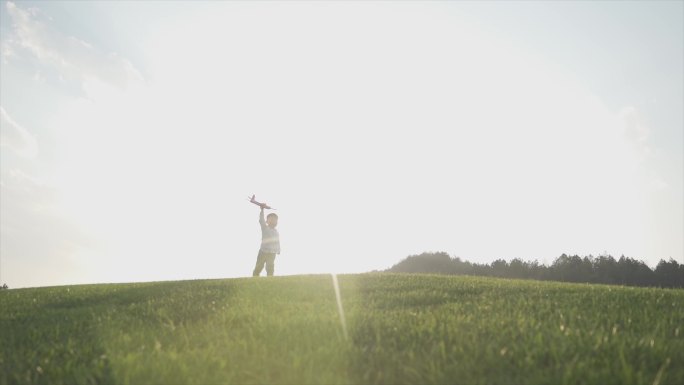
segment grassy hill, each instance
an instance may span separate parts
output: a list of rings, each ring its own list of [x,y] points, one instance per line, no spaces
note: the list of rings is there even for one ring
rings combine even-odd
[[[684,383],[684,290],[586,285],[457,276],[366,274],[339,276],[339,283],[350,338],[344,339],[330,275],[73,286],[0,291],[0,383],[196,384],[227,383],[286,383],[290,384],[323,383],[453,383],[476,384],[520,383],[533,384],[667,384]]]

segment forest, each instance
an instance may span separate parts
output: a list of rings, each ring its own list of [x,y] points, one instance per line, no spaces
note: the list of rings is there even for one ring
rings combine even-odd
[[[399,273],[428,273],[458,275],[489,276],[493,277],[571,282],[607,284],[648,287],[684,288],[684,265],[671,258],[668,262],[661,259],[654,270],[642,261],[624,255],[617,259],[610,255],[584,256],[562,254],[548,266],[535,261],[530,262],[515,258],[509,262],[503,259],[498,259],[489,264],[469,262],[458,257],[451,257],[445,252],[425,252],[421,254],[409,256],[385,271]]]

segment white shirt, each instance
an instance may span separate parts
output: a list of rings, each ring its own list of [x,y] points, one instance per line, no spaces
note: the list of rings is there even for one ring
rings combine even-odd
[[[262,235],[262,240],[260,250],[264,252],[271,253],[280,254],[280,249],[279,234],[277,230],[267,225],[264,218],[264,214],[263,209],[260,213],[259,222],[261,227]]]

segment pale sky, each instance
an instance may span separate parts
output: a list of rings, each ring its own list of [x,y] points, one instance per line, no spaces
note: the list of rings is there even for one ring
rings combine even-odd
[[[630,256],[654,266],[662,258],[684,262],[684,1],[398,2],[40,2],[1,2],[0,281],[14,288],[70,284],[235,277],[251,275],[260,241],[257,208],[246,200],[251,194],[277,208],[283,253],[276,260],[276,275],[384,270],[409,255],[440,250],[473,262],[518,258],[550,263],[561,254]]]

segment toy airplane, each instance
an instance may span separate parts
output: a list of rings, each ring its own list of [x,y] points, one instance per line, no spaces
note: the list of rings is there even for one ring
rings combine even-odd
[[[264,203],[261,203],[255,200],[255,195],[251,195],[253,196],[250,198],[248,198],[250,202],[264,209],[268,209],[275,210],[275,209],[271,207]]]

